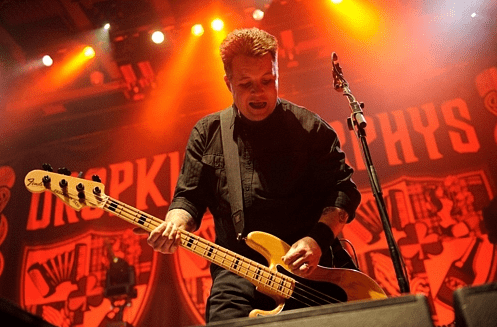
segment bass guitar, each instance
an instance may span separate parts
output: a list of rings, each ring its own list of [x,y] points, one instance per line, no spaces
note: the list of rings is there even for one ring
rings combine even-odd
[[[181,230],[181,247],[198,255],[213,263],[246,279],[256,286],[257,290],[272,297],[276,303],[276,307],[272,310],[267,311],[255,309],[250,313],[249,317],[273,315],[280,313],[284,307],[288,309],[322,305],[352,301],[382,299],[387,297],[384,291],[375,281],[365,274],[355,270],[339,268],[329,268],[318,266],[308,278],[303,278],[290,273],[287,265],[282,262],[281,257],[291,248],[288,244],[273,235],[263,232],[251,232],[245,239],[247,245],[262,254],[269,264],[266,266],[247,258],[187,231]],[[104,191],[104,187],[97,175],[89,180],[43,170],[33,170],[25,176],[25,186],[31,192],[36,193],[50,191],[72,208],[78,211],[87,206],[102,209],[124,220],[149,232],[161,224],[162,220],[106,195]]]

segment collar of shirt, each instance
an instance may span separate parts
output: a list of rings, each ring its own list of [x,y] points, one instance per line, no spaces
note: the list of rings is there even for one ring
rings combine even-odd
[[[260,128],[264,126],[270,125],[274,120],[277,115],[276,113],[280,110],[282,106],[282,102],[279,97],[277,100],[275,109],[268,117],[261,121],[252,121],[243,116],[239,110],[234,103],[232,105],[233,113],[230,125],[232,128],[233,124],[242,125],[251,128]]]

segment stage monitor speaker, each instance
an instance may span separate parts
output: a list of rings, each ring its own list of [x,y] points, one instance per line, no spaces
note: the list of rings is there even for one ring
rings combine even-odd
[[[369,327],[373,326],[392,327],[434,327],[427,299],[424,295],[407,295],[378,300],[359,301],[340,304],[334,304],[316,307],[285,311],[277,315],[264,317],[232,319],[228,321],[211,323],[207,326],[226,327],[251,326],[264,327],[331,327],[335,326],[344,327]]]
[[[5,326],[2,324],[6,323],[5,327],[6,326],[25,327],[56,327],[41,318],[26,311],[21,308],[16,304],[4,298],[0,298],[0,326]]]
[[[497,326],[497,283],[492,283],[478,286],[468,286],[457,289],[453,293],[455,321],[457,327],[478,327],[483,326],[488,327]]]

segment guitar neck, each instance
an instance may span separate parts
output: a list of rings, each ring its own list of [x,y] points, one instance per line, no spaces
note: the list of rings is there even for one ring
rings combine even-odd
[[[269,293],[288,298],[290,297],[292,286],[294,283],[294,279],[278,272],[274,272],[268,267],[235,253],[185,230],[180,230],[181,236],[180,246],[204,258],[208,261],[234,273],[248,280],[256,286],[263,288]],[[164,221],[108,196],[104,200],[103,209],[108,212],[113,214],[126,221],[142,228],[150,232]]]

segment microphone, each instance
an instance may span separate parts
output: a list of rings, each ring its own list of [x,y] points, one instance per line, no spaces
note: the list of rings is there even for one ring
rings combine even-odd
[[[341,68],[338,62],[338,57],[337,55],[334,51],[331,56],[332,58],[333,71],[334,89],[339,92],[343,90],[344,84],[346,84],[345,80],[343,78],[343,73]]]

